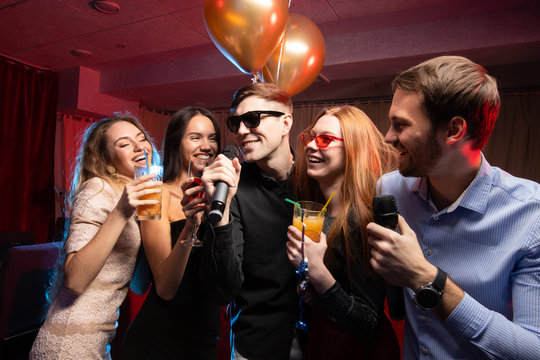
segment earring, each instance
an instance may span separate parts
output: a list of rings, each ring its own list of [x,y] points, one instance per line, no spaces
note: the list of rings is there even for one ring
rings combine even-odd
[[[114,166],[110,165],[106,165],[106,169],[109,174],[110,174],[112,178],[116,179],[118,176],[117,170]]]

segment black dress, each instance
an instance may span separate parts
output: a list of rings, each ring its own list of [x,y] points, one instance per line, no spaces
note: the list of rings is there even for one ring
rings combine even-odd
[[[125,336],[120,349],[120,359],[208,359],[215,360],[217,355],[217,346],[220,318],[219,307],[205,287],[205,280],[199,275],[200,264],[203,248],[192,248],[183,278],[174,298],[170,301],[166,301],[159,297],[153,283],[144,303]],[[185,224],[185,219],[171,223],[171,236],[174,245]]]

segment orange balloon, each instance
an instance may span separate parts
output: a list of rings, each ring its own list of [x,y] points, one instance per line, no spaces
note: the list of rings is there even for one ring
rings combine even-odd
[[[288,20],[288,0],[203,0],[203,14],[207,30],[212,40],[220,51],[224,55],[244,73],[255,73],[260,71],[282,38]]]
[[[323,66],[325,57],[325,45],[323,36],[319,29],[311,20],[304,16],[296,14],[290,14],[289,19],[282,42],[280,44],[272,54],[263,69],[263,75],[264,81],[273,82],[286,92],[291,96],[299,93],[312,84],[319,74]]]

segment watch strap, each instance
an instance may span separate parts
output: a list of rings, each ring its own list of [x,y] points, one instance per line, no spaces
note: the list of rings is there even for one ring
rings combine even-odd
[[[438,270],[437,274],[435,278],[431,284],[434,289],[441,294],[443,293],[444,289],[447,279],[447,273],[442,270],[443,269],[437,268]]]

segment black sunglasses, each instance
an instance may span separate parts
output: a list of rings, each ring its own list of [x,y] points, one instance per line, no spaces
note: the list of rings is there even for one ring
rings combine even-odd
[[[264,111],[250,111],[238,116],[230,116],[227,120],[227,125],[230,131],[234,133],[238,132],[240,126],[240,122],[243,122],[246,127],[251,129],[259,126],[262,114],[265,114],[278,117],[286,114],[278,111],[262,110]]]

